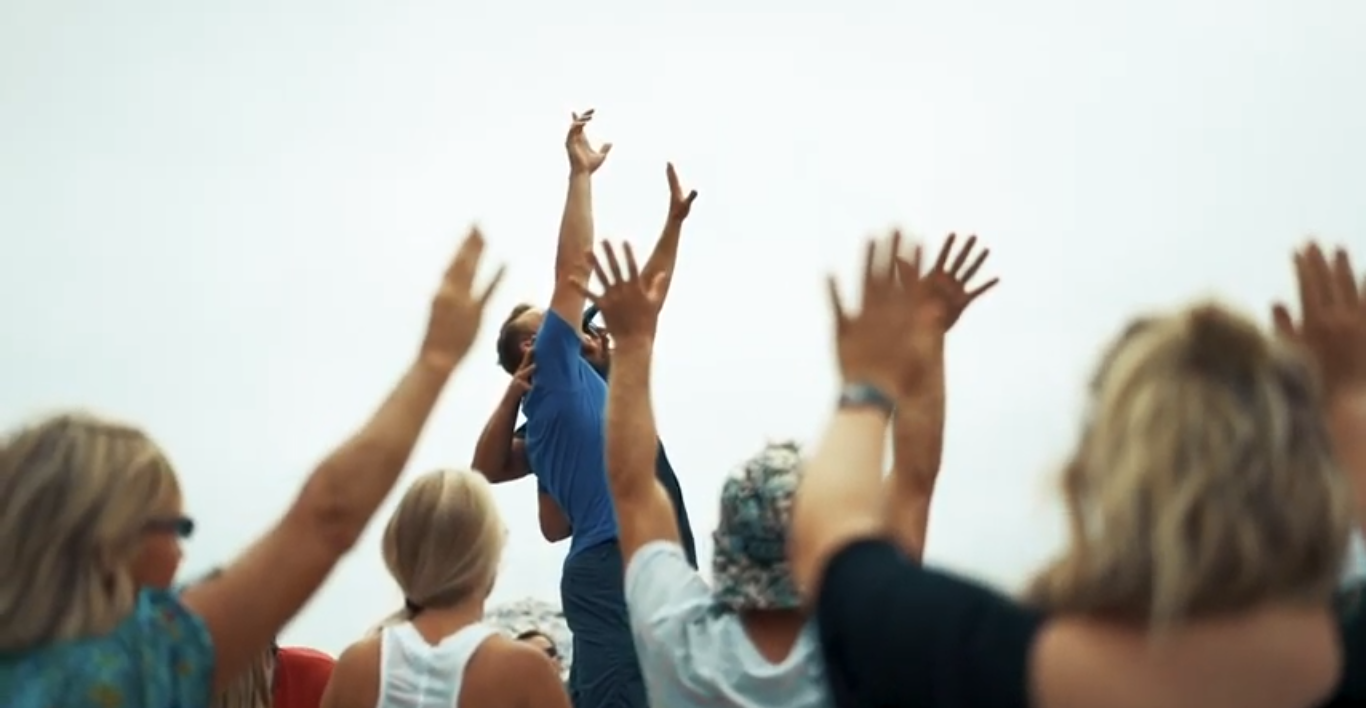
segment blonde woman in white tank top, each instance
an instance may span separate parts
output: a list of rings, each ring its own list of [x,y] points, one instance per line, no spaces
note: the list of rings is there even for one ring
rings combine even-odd
[[[390,572],[405,595],[405,608],[340,655],[320,708],[570,708],[554,662],[535,647],[503,635],[483,621],[485,599],[493,586],[506,534],[485,478],[475,472],[437,471],[418,478],[408,490],[387,525],[383,540],[383,556]]]

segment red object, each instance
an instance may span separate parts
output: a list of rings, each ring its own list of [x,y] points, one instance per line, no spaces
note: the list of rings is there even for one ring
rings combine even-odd
[[[301,647],[282,647],[277,651],[273,694],[275,708],[318,708],[325,689],[332,673],[335,661],[331,656],[313,649]]]

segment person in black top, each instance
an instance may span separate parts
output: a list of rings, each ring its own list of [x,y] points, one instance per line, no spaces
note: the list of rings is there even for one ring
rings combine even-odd
[[[1021,603],[964,580],[924,568],[887,540],[888,518],[899,514],[880,489],[884,437],[896,396],[921,375],[927,334],[916,312],[925,295],[914,263],[879,257],[870,243],[860,313],[846,313],[832,285],[843,387],[838,411],[809,465],[795,501],[792,558],[799,585],[816,608],[829,682],[838,706],[1044,707],[1308,708],[1330,697],[1339,678],[1339,639],[1332,602],[1352,523],[1352,500],[1335,460],[1322,398],[1311,363],[1284,339],[1269,340],[1250,322],[1216,306],[1201,306],[1131,326],[1104,360],[1092,390],[1092,409],[1078,450],[1063,474],[1063,494],[1072,524],[1068,550],[1037,577]],[[1355,303],[1356,341],[1366,350],[1366,308]],[[1305,331],[1321,332],[1313,305],[1306,305]],[[1361,303],[1355,291],[1329,301]],[[1328,283],[1303,281],[1302,292]],[[1355,690],[1350,666],[1343,687]],[[1324,260],[1315,248],[1300,257]]]

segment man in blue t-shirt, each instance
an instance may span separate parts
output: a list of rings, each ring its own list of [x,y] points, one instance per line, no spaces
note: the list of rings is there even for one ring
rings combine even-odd
[[[671,501],[684,557],[693,568],[697,568],[695,541],[681,487],[661,441],[657,446],[656,477]],[[572,536],[572,527],[567,517],[544,486],[538,483],[538,516],[543,537],[553,543]],[[595,341],[593,345],[585,347],[584,357],[605,381],[610,373],[610,344],[607,332],[593,323],[598,311],[593,305],[584,315],[581,329]],[[512,433],[510,444],[525,443],[527,425],[523,424]],[[507,370],[516,380],[519,375],[515,362],[509,362]],[[530,306],[518,306],[517,313],[529,311]],[[505,336],[516,336],[515,331],[505,328]],[[514,382],[515,388],[522,389],[520,382]]]
[[[627,620],[623,591],[623,567],[617,540],[616,519],[606,481],[604,453],[605,381],[590,361],[599,359],[604,341],[583,331],[578,325],[586,300],[574,282],[586,283],[592,269],[586,257],[593,245],[591,176],[607,156],[609,145],[593,150],[583,133],[592,111],[575,117],[566,142],[570,160],[569,184],[556,259],[556,278],[549,311],[520,305],[508,319],[499,335],[499,359],[504,368],[514,372],[524,364],[477,444],[473,466],[496,484],[535,473],[542,502],[542,526],[555,515],[572,539],[561,579],[562,606],[574,642],[570,684],[571,697],[577,708],[647,708],[646,695]],[[645,267],[645,272],[672,274],[681,227],[696,193],[683,195],[671,165],[667,172],[673,197],[664,233]],[[519,406],[527,418],[524,442],[511,438]]]

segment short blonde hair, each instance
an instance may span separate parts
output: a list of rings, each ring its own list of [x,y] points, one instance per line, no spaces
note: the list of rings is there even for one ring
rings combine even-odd
[[[0,577],[0,651],[24,651],[52,642],[108,633],[131,611],[137,592],[130,568],[139,551],[142,535],[158,504],[180,491],[172,467],[159,448],[139,429],[82,414],[64,414],[9,434],[0,450],[0,555],[8,563]]]
[[[1091,416],[1079,447],[1062,475],[1062,491],[1070,522],[1070,543],[1064,555],[1036,578],[1028,594],[1038,604],[1054,612],[1089,614],[1143,622],[1156,631],[1190,618],[1240,611],[1268,602],[1327,604],[1334,594],[1349,541],[1353,515],[1346,482],[1333,457],[1320,392],[1308,361],[1289,343],[1268,338],[1250,320],[1213,305],[1202,305],[1171,316],[1138,321],[1111,347],[1093,384]]]
[[[386,526],[382,543],[383,555],[387,568],[403,592],[409,606],[390,620],[401,621],[412,617],[415,608],[432,609],[453,606],[477,594],[490,592],[500,563],[506,533],[488,481],[476,472],[441,470],[422,475],[410,485]]]

